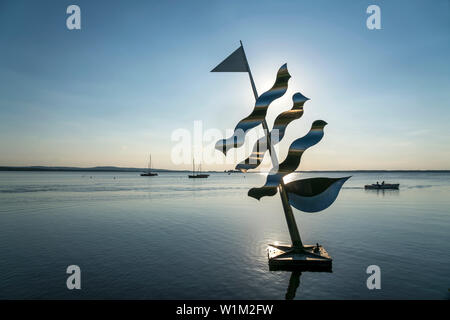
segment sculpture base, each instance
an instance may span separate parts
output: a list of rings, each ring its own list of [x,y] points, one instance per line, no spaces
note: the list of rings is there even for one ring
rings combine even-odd
[[[332,260],[328,253],[322,246],[310,245],[306,245],[300,248],[284,245],[278,245],[270,244],[268,250],[269,270],[288,270],[311,271],[320,271],[331,272],[332,264]]]

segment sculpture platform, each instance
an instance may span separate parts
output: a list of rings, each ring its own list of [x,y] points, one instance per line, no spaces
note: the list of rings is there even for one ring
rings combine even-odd
[[[270,244],[268,250],[269,270],[290,270],[313,271],[320,271],[331,272],[332,264],[332,259],[327,252],[322,246],[310,245],[306,245],[302,248],[298,248],[286,245],[278,245]]]

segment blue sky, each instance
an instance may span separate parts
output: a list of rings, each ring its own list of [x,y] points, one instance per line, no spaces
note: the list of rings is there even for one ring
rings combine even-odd
[[[450,2],[445,0],[427,1],[113,1],[60,1],[1,1],[0,6],[0,39],[3,45],[0,51],[0,165],[146,166],[148,152],[152,153],[155,167],[177,169],[190,168],[190,164],[176,165],[171,162],[172,132],[178,128],[193,129],[194,120],[203,120],[203,128],[231,129],[253,109],[254,100],[247,75],[238,73],[209,73],[211,69],[239,46],[239,40],[243,40],[248,59],[260,94],[270,88],[279,67],[287,62],[291,77],[288,92],[269,107],[268,122],[270,126],[278,113],[291,108],[291,95],[299,91],[311,99],[305,106],[305,115],[289,126],[280,151],[280,158],[284,157],[290,142],[306,133],[314,120],[322,119],[328,122],[322,142],[304,154],[301,170],[361,169],[450,169],[450,109]],[[72,3],[81,7],[82,30],[69,31],[66,27],[66,9]],[[368,30],[366,9],[372,3],[381,7],[381,30]],[[204,165],[205,169],[231,169],[233,165]]]

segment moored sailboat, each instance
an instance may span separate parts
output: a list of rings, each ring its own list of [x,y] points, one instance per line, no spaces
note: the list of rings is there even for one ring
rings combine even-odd
[[[148,168],[147,172],[142,173],[139,175],[144,176],[155,176],[159,175],[155,172],[151,172],[151,156],[150,154],[150,159],[149,161]]]
[[[195,172],[195,164],[193,159],[193,166],[192,175],[188,175],[189,178],[208,178],[209,176],[209,174],[202,174],[201,172],[201,168],[200,166],[199,171]]]

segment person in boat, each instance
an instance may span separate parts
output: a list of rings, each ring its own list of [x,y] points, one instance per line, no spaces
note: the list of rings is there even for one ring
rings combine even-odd
[[[316,243],[316,246],[314,248],[314,252],[316,253],[320,252],[320,247],[318,243]]]
[[[383,180],[381,185],[383,185],[384,187],[385,181],[384,182]]]
[[[377,180],[376,185],[376,186],[380,186],[379,182]]]

